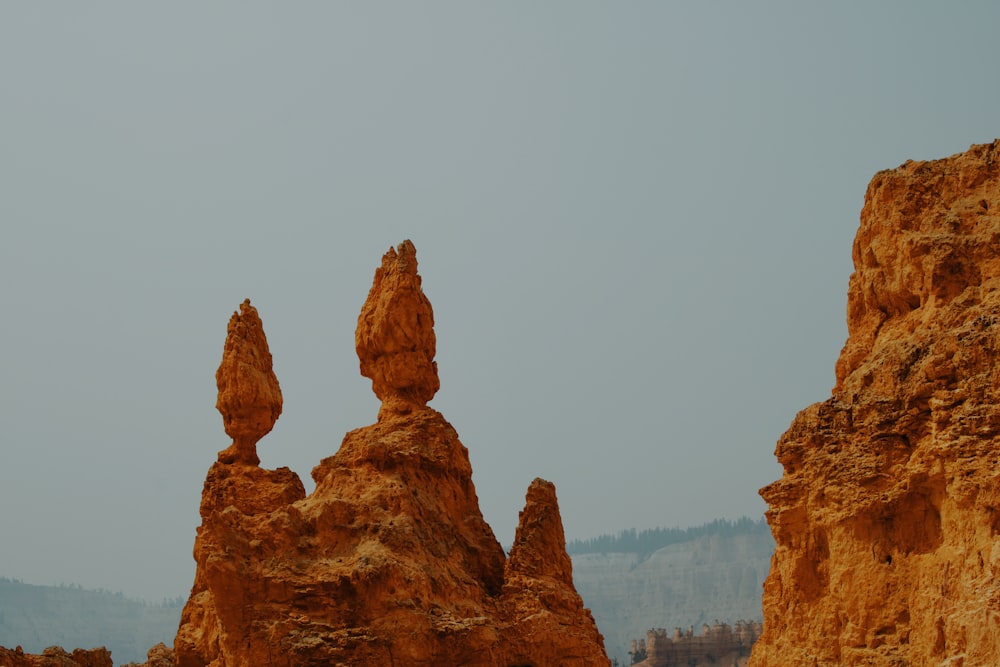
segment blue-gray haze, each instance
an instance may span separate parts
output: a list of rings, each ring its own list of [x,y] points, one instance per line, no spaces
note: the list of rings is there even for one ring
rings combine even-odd
[[[416,244],[426,291],[435,308],[441,390],[434,401],[469,446],[481,507],[502,543],[510,544],[527,485],[537,475],[555,481],[569,538],[585,538],[626,527],[685,526],[764,512],[756,490],[780,476],[773,445],[798,410],[829,395],[835,358],[847,335],[844,319],[851,246],[866,185],[874,172],[913,159],[939,158],[1000,136],[999,4],[993,2],[562,2],[211,2],[10,2],[0,8],[0,575],[42,584],[67,582],[156,600],[186,593],[193,576],[192,549],[203,475],[227,440],[215,408],[215,377],[230,313],[248,296],[261,312],[285,398],[284,415],[258,448],[265,466],[290,465],[311,487],[310,468],[337,449],[344,431],[374,422],[378,404],[358,370],[352,343],[356,317],[383,251],[409,237]]]

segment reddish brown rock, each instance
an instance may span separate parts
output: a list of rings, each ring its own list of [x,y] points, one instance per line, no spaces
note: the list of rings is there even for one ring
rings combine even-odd
[[[565,539],[554,486],[551,482],[536,477],[527,490],[525,509],[519,513],[519,522],[506,566],[507,577],[526,576],[535,579],[545,577],[564,584],[572,584],[572,562],[566,551]]]
[[[168,647],[163,643],[159,643],[147,651],[147,661],[143,663],[128,663],[123,667],[174,667],[175,663],[173,650]]]
[[[572,562],[566,551],[564,533],[554,485],[550,482],[536,477],[527,490],[525,508],[520,514],[515,539],[505,566],[503,596],[508,626],[503,638],[508,657],[506,662],[496,664],[535,665],[571,665],[608,664],[606,659],[595,661],[595,647],[603,647],[603,638],[598,632],[589,609],[584,608],[582,600],[575,590],[572,578]]]
[[[837,382],[830,399],[801,411],[778,443],[776,453],[785,470],[782,479],[762,490],[777,546],[764,592],[764,629],[750,662],[755,666],[1000,665],[1000,283],[1000,141],[941,160],[908,163],[875,176],[868,189],[853,252],[855,271],[850,280],[848,311],[849,338],[837,363]]]
[[[217,410],[222,414],[226,433],[233,439],[232,446],[219,453],[219,460],[226,463],[237,462],[256,466],[260,462],[256,452],[256,443],[272,429],[282,410],[282,398],[280,388],[272,367],[272,359],[259,315],[248,299],[240,305],[240,311],[233,314],[230,320],[222,361],[216,373],[218,388]]]
[[[649,629],[645,640],[633,640],[631,652],[635,667],[688,667],[692,665],[724,665],[728,667],[747,667],[752,646],[761,633],[761,623],[753,621],[738,621],[734,628],[717,620],[713,625],[703,624],[700,635],[695,635],[693,626],[686,631],[676,628],[669,636],[666,629]]]
[[[75,649],[70,653],[57,646],[46,648],[41,655],[25,653],[19,646],[14,649],[7,649],[0,646],[0,664],[4,667],[113,667],[111,653],[104,647],[87,650]]]
[[[356,347],[362,375],[372,379],[373,391],[383,403],[380,415],[405,412],[426,405],[440,387],[435,360],[436,342],[432,307],[421,287],[421,278],[418,274],[415,246],[408,240],[383,255],[381,267],[376,270],[372,286],[359,316],[356,332]]]
[[[306,498],[298,478],[286,469],[274,471],[219,461],[213,465],[205,482],[201,508],[202,521],[195,544],[196,579],[175,643],[176,661],[181,667],[282,665],[421,666],[608,665],[601,636],[573,586],[553,485],[539,481],[532,485],[509,562],[480,512],[467,450],[443,416],[425,405],[437,389],[431,307],[421,290],[413,245],[407,242],[385,255],[358,323],[357,340],[360,360],[383,404],[377,423],[347,433],[338,452],[314,468],[315,491]]]

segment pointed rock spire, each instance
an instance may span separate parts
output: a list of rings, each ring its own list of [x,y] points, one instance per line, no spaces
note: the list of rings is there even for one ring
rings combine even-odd
[[[572,563],[567,553],[563,528],[554,483],[536,477],[527,490],[525,507],[519,514],[519,522],[507,563],[508,578],[513,573],[534,577],[551,577],[559,581],[572,585]]]
[[[435,360],[436,344],[432,306],[421,288],[421,279],[417,272],[416,250],[412,242],[407,240],[383,255],[381,267],[376,269],[373,284],[359,316],[356,332],[356,350],[359,357],[361,375],[371,378],[373,391],[382,402],[379,419],[392,414],[404,414],[423,406],[434,396],[440,385]]]
[[[222,360],[216,374],[218,389],[217,409],[222,415],[226,432],[233,440],[232,446],[219,453],[219,461],[226,463],[242,463],[254,465],[259,463],[255,444],[272,429],[282,410],[282,394],[272,367],[272,359],[258,312],[246,298],[230,319]]]

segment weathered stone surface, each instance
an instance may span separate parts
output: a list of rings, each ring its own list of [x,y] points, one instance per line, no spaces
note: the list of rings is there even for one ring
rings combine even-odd
[[[0,664],[4,667],[113,667],[111,655],[104,647],[87,650],[75,649],[70,653],[57,646],[46,648],[41,655],[24,653],[19,646],[14,649],[7,649],[0,646]]]
[[[282,394],[272,367],[272,359],[259,315],[247,298],[230,319],[222,360],[216,374],[218,389],[217,407],[223,418],[226,433],[233,439],[232,446],[219,453],[219,460],[226,463],[237,462],[254,465],[259,463],[255,444],[272,429],[282,410]]]
[[[536,477],[527,490],[525,508],[520,514],[514,542],[505,566],[503,596],[506,616],[510,625],[502,637],[508,658],[499,664],[530,665],[574,665],[607,664],[603,649],[603,642],[589,609],[584,608],[582,600],[573,587],[571,561],[566,551],[564,534],[554,484]]]
[[[703,624],[700,635],[695,635],[693,626],[684,631],[676,626],[672,634],[661,628],[648,630],[645,640],[633,640],[630,653],[636,667],[684,667],[714,664],[729,667],[746,667],[752,647],[761,633],[761,623],[754,621],[738,621],[734,627],[718,621],[711,625]]]
[[[479,509],[468,452],[444,417],[425,405],[438,387],[430,304],[421,291],[413,246],[408,241],[384,257],[356,330],[359,357],[383,403],[377,423],[347,433],[338,452],[314,467],[315,491],[306,497],[299,479],[288,469],[270,471],[236,460],[215,462],[206,478],[201,507],[202,522],[195,542],[196,577],[173,648],[180,667],[231,667],[332,665],[428,667],[442,665],[495,666],[528,665],[605,666],[609,664],[594,622],[574,588],[553,486],[538,480],[531,487],[511,559],[507,559]]]
[[[436,342],[432,307],[421,287],[421,278],[417,272],[416,250],[411,241],[407,240],[383,255],[381,267],[376,270],[372,286],[359,316],[356,331],[356,347],[362,375],[371,379],[374,392],[383,403],[379,415],[405,412],[426,405],[440,387],[435,360]]]
[[[150,648],[147,654],[147,660],[143,663],[128,663],[122,667],[174,667],[175,663],[173,650],[162,643],[160,643]]]
[[[784,468],[783,478],[762,490],[777,545],[764,594],[764,629],[750,663],[755,666],[912,665],[1000,665],[1000,333],[1000,141],[941,160],[908,163],[875,176],[868,189],[853,252],[855,272],[850,279],[848,313],[849,338],[839,358],[832,398],[801,411],[777,445],[776,455]]]

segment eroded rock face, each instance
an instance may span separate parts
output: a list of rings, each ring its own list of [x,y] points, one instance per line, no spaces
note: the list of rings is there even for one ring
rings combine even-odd
[[[764,632],[754,649],[751,666],[918,665],[1000,665],[1000,319],[1000,141],[943,160],[908,163],[875,176],[868,189],[853,252],[855,271],[850,281],[848,311],[849,338],[837,363],[837,384],[830,399],[802,410],[777,445],[776,455],[784,467],[783,478],[762,490],[777,546],[764,592]]]
[[[148,650],[146,663],[128,663],[123,667],[174,667],[175,662],[173,650],[161,642]]]
[[[314,467],[315,491],[307,497],[297,476],[286,468],[273,471],[221,460],[212,466],[205,483],[201,508],[202,521],[195,544],[196,578],[175,643],[175,657],[181,667],[290,665],[409,666],[608,665],[601,637],[573,585],[553,486],[537,479],[530,490],[509,562],[479,509],[467,450],[443,416],[426,405],[438,387],[430,304],[420,289],[413,246],[408,241],[385,255],[357,326],[359,359],[383,403],[377,423],[347,433],[338,452]]]
[[[259,462],[255,444],[272,429],[282,410],[282,394],[272,367],[272,359],[258,312],[246,299],[230,319],[222,360],[216,374],[218,389],[217,407],[223,418],[226,433],[233,439],[232,445],[219,454],[219,460],[226,463],[237,462],[256,466]]]

